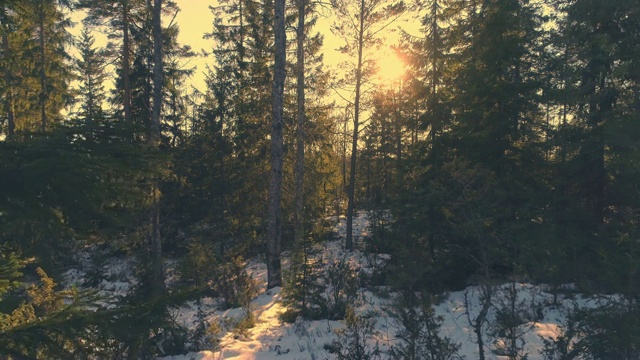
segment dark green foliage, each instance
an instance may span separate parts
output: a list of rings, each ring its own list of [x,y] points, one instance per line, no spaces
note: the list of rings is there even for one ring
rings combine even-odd
[[[294,320],[299,315],[305,319],[317,319],[327,314],[327,310],[322,293],[324,289],[320,282],[321,270],[321,260],[318,255],[318,252],[314,245],[307,241],[294,247],[291,253],[289,269],[284,272],[284,285],[282,289],[282,296],[286,299],[284,303],[287,305],[290,319]]]
[[[512,281],[503,285],[496,291],[494,303],[495,303],[495,317],[489,326],[489,334],[494,342],[494,347],[493,351],[496,355],[505,356],[510,360],[528,359],[528,354],[524,352],[525,342],[524,335],[530,331],[532,322],[540,320],[537,312],[539,309],[534,300],[530,301],[526,299],[527,294],[520,290],[520,284]]]
[[[346,315],[349,307],[354,305],[358,295],[358,282],[359,284],[358,274],[347,258],[332,260],[325,269],[325,284],[326,288],[328,319],[343,319]]]
[[[583,359],[595,360],[600,359],[612,359],[631,360],[640,358],[640,315],[637,300],[625,297],[604,299],[604,304],[595,308],[587,309],[575,306],[570,312],[560,334],[556,339],[544,339],[545,347],[542,354],[546,360],[560,360]]]
[[[107,235],[120,233],[132,224],[132,216],[140,205],[140,192],[144,190],[137,182],[137,176],[143,171],[150,171],[150,167],[155,161],[156,155],[117,142],[118,130],[106,122],[98,126],[91,125],[65,127],[45,136],[34,137],[27,141],[0,142],[0,181],[2,196],[0,200],[0,222],[2,241],[22,250],[25,255],[37,255],[44,259],[54,259],[75,245],[68,238],[80,235],[85,239],[103,240]],[[90,140],[98,136],[101,140]]]
[[[381,353],[376,342],[373,346],[369,343],[374,339],[375,331],[374,333],[375,320],[363,316],[357,315],[351,306],[347,306],[345,313],[345,328],[336,330],[338,338],[330,344],[325,345],[326,349],[340,360],[366,360],[381,359]]]
[[[72,357],[85,358],[95,350],[91,348],[99,341],[92,332],[88,331],[93,313],[81,309],[89,304],[88,294],[82,294],[75,290],[58,290],[57,284],[40,268],[35,269],[39,280],[28,284],[24,282],[24,277],[15,271],[22,267],[14,256],[2,256],[0,266],[3,270],[0,276],[0,285],[9,279],[14,292],[7,298],[0,297],[0,355],[22,358],[36,358],[45,357],[55,359],[64,359]],[[7,290],[6,286],[0,290]],[[14,268],[6,273],[9,268]]]
[[[227,306],[232,307],[242,306],[247,307],[249,303],[258,293],[258,288],[255,280],[249,276],[244,268],[245,264],[241,257],[238,257],[222,263],[218,268],[215,274],[217,275],[216,280],[213,285],[213,288],[219,296],[225,300]]]
[[[284,282],[282,294],[285,299],[284,303],[288,308],[286,316],[292,323],[298,315],[305,319],[318,319],[327,315],[327,304],[322,295],[324,288],[321,283],[322,267],[321,259],[318,255],[318,249],[309,240],[305,239],[302,244],[297,244],[291,252],[289,269],[284,272]]]
[[[184,301],[185,297],[173,295],[149,301],[146,297],[144,302],[140,302],[133,298],[129,299],[130,305],[121,305],[111,315],[111,319],[102,324],[98,329],[102,337],[112,337],[111,356],[122,356],[126,353],[126,358],[136,358],[151,359],[159,356],[182,353],[186,351],[187,340],[189,335],[187,330],[178,325],[172,318],[169,312],[170,306],[176,306]]]
[[[391,349],[391,355],[393,359],[414,360],[445,360],[462,359],[457,353],[460,347],[449,338],[440,336],[440,330],[443,317],[435,315],[432,302],[427,296],[423,296],[418,299],[407,299],[399,298],[393,306],[391,310],[402,326],[396,336],[402,341]]]
[[[201,351],[206,349],[216,351],[220,349],[220,332],[222,331],[222,327],[217,319],[211,322],[206,319],[206,312],[204,311],[202,302],[200,298],[196,299],[197,313],[197,320],[198,322],[195,329],[191,333],[191,337],[189,341],[192,345],[194,351]]]
[[[7,292],[18,285],[18,281],[22,278],[22,270],[24,266],[23,262],[13,253],[9,251],[6,247],[0,245],[0,302]]]
[[[107,113],[103,108],[103,104],[106,100],[106,92],[104,88],[104,84],[107,77],[106,70],[105,51],[94,48],[95,39],[86,27],[82,31],[79,47],[80,57],[76,62],[76,66],[81,83],[79,94],[81,98],[78,118],[87,124],[92,124],[97,127],[99,123],[105,121],[107,117]]]
[[[218,253],[215,244],[198,241],[194,241],[188,246],[188,251],[181,263],[179,269],[181,281],[181,285],[196,289],[197,296],[205,295],[219,297],[223,301],[222,306],[226,308],[239,307],[247,307],[251,299],[258,294],[258,283],[247,274],[245,267],[245,263],[241,257],[232,257],[228,253],[224,258]]]
[[[172,168],[175,177],[169,179],[163,185],[163,207],[170,216],[165,224],[166,233],[170,239],[177,239],[175,243],[170,240],[166,242],[167,248],[172,249],[185,246],[184,237],[191,237],[197,239],[212,237],[211,241],[216,245],[214,249],[215,253],[221,256],[227,251],[238,244],[233,240],[232,235],[242,225],[229,218],[227,207],[231,185],[225,175],[226,171],[225,157],[229,155],[229,144],[227,140],[220,136],[219,129],[216,124],[212,124],[206,129],[187,137],[180,147],[174,151]]]
[[[4,54],[1,61],[7,73],[3,74],[7,84],[3,87],[3,93],[7,96],[5,105],[2,110],[6,117],[12,117],[15,132],[44,132],[52,129],[63,120],[62,111],[74,102],[70,83],[74,80],[73,67],[68,50],[72,40],[67,30],[71,25],[67,12],[68,2],[34,0],[9,2],[3,25],[7,25],[2,39],[7,41],[3,46]],[[5,10],[5,1],[1,8]]]

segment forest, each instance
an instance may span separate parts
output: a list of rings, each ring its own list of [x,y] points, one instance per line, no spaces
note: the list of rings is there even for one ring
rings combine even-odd
[[[640,359],[640,348],[640,132],[640,2],[633,0],[346,0],[211,0],[211,21],[206,54],[179,42],[178,4],[170,0],[0,0],[0,359],[149,359],[217,348],[214,333],[229,324],[207,322],[201,305],[216,298],[215,309],[245,309],[245,318],[233,326],[246,330],[254,325],[250,304],[258,295],[276,291],[286,309],[279,317],[284,324],[321,320],[346,324],[335,343],[324,345],[330,359],[462,359],[458,345],[440,332],[443,319],[432,311],[447,294],[476,288],[478,313],[466,316],[477,359]],[[589,308],[572,306],[554,338],[546,339],[541,355],[524,353],[522,326],[533,323],[515,291],[520,285],[545,286],[551,307],[580,296],[609,299]],[[392,299],[390,308],[401,327],[390,350],[371,349],[371,323],[351,305],[364,290]],[[398,26],[393,50],[405,73],[380,85],[381,66],[375,55],[389,45],[384,33]],[[342,58],[338,70],[325,64],[325,36],[318,20],[328,21]],[[104,269],[114,269],[114,258],[127,266],[127,289],[107,296],[101,284],[116,282]],[[343,254],[360,254],[369,271],[355,271],[345,259],[327,263],[326,251],[333,240]],[[177,322],[174,309],[197,303],[197,326],[186,328]],[[252,277],[249,265],[265,266],[265,284]],[[195,70],[189,61],[204,57],[208,67]],[[400,19],[408,19],[420,31],[403,31]],[[205,78],[203,90],[191,85],[197,75]],[[363,215],[368,218],[367,232],[358,228]],[[81,281],[69,280],[82,271]]]

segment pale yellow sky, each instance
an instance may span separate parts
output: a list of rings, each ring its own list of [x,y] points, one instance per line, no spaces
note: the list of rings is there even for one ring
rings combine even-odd
[[[210,0],[175,0],[181,10],[176,19],[180,27],[179,42],[191,45],[194,50],[198,52],[202,49],[210,51],[213,44],[211,40],[202,39],[204,33],[212,31],[213,15],[208,7],[215,2]],[[343,55],[334,50],[343,44],[329,31],[332,20],[326,16],[321,16],[315,29],[324,35],[325,39],[324,49],[325,63],[333,71],[343,59]],[[403,68],[402,65],[397,64],[398,59],[393,56],[388,56],[388,46],[386,50],[381,51],[381,64],[388,76],[382,76],[383,81],[387,81],[390,77],[399,76]],[[197,73],[203,73],[207,62],[212,60],[201,58],[192,62],[198,67]],[[413,30],[418,28],[415,23],[405,20],[389,28],[393,29],[399,26],[413,28]],[[198,74],[194,79],[194,85],[200,89],[204,87],[202,76]],[[397,42],[397,34],[388,34],[389,46]],[[330,13],[324,15],[330,16]]]
[[[175,0],[180,9],[175,20],[180,27],[179,42],[190,45],[195,52],[199,53],[203,50],[210,52],[213,46],[213,41],[203,39],[204,34],[211,31],[213,27],[213,15],[209,8],[216,1],[208,0]],[[332,14],[328,12],[319,19],[316,29],[324,35],[325,42],[323,51],[325,55],[325,63],[329,70],[336,71],[344,56],[334,49],[342,45],[341,41],[330,33],[329,27],[333,20],[328,17]],[[192,59],[189,64],[197,67],[191,83],[200,90],[204,90],[204,73],[207,63],[211,63],[214,59],[200,56],[196,59]],[[387,59],[384,63],[389,72],[397,72],[398,66],[394,66],[394,62],[385,50],[379,52],[382,59]],[[399,26],[416,28],[415,23],[404,21],[390,27],[395,29]],[[397,34],[388,34],[389,46],[397,42]],[[103,36],[95,33],[98,43],[105,41]],[[82,16],[80,13],[73,15],[74,21],[78,22]],[[80,31],[80,26],[76,26],[71,32],[77,35]]]
[[[209,0],[175,0],[181,10],[176,17],[176,21],[179,25],[180,31],[178,38],[179,42],[190,45],[195,52],[200,53],[203,49],[208,52],[211,52],[213,45],[212,40],[207,40],[203,39],[204,34],[212,31],[213,25],[213,15],[209,8],[213,2]],[[209,60],[202,57],[197,58],[189,62],[197,67],[196,72],[192,78],[192,82],[195,87],[201,90],[205,88],[203,75],[206,65]]]

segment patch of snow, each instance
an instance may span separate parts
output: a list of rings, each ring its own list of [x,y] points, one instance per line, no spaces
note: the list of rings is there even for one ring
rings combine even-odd
[[[345,328],[342,321],[321,320],[313,321],[299,320],[292,324],[280,322],[280,315],[285,311],[280,288],[266,290],[267,270],[263,260],[251,259],[246,262],[246,272],[259,284],[260,295],[253,299],[246,309],[238,308],[218,310],[221,300],[212,298],[203,298],[198,301],[190,301],[171,311],[176,323],[194,330],[203,320],[210,324],[217,323],[220,327],[218,348],[186,354],[162,357],[161,360],[216,360],[223,359],[246,360],[258,359],[279,360],[302,360],[335,359],[324,346],[339,338],[335,330]],[[571,299],[558,296],[558,305],[552,305],[555,299],[549,287],[522,283],[515,285],[517,289],[516,303],[529,305],[536,316],[523,325],[527,330],[523,337],[525,344],[524,351],[530,360],[543,359],[539,352],[544,346],[542,339],[555,338],[559,333],[561,323],[566,319],[566,310],[575,305],[583,307],[593,307],[617,299],[613,296],[588,298],[577,295]],[[481,308],[481,291],[479,287],[471,286],[464,290],[447,294],[442,302],[434,306],[435,314],[442,319],[440,336],[445,336],[460,346],[459,354],[469,360],[478,358],[478,350],[473,329],[467,318],[477,316]],[[369,317],[375,321],[374,335],[369,341],[369,346],[377,345],[384,354],[400,343],[397,334],[401,326],[396,318],[392,317],[388,310],[393,301],[393,294],[383,296],[361,287],[357,302],[352,304],[357,315]],[[325,268],[336,261],[343,260],[356,271],[369,272],[391,257],[387,254],[377,254],[374,259],[358,250],[347,251],[343,248],[346,228],[345,219],[341,217],[333,229],[339,236],[337,240],[327,242],[321,245],[319,257]],[[132,259],[121,257],[106,260],[100,270],[102,279],[98,286],[98,293],[108,299],[114,299],[127,294],[136,284],[132,274],[136,264]],[[361,241],[368,235],[370,222],[365,212],[360,212],[353,218],[354,241]],[[87,265],[83,268],[70,270],[64,273],[67,285],[83,284],[87,276]],[[247,315],[248,310],[256,321],[254,326],[242,332],[234,331],[234,326]],[[487,360],[501,360],[505,358],[493,353],[494,341],[485,333],[487,343],[485,353]],[[168,263],[168,283],[176,282],[174,272],[175,264]],[[494,287],[497,295],[504,296],[510,284]],[[490,320],[495,317],[497,301],[494,297],[493,306],[488,316]],[[288,259],[283,255],[283,270],[288,267]],[[82,258],[82,266],[91,262],[87,259]]]

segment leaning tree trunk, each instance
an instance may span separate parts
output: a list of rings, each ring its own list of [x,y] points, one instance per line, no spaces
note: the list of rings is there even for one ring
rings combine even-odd
[[[271,161],[271,173],[269,189],[269,204],[267,244],[266,255],[268,275],[268,281],[267,288],[282,286],[280,255],[281,247],[281,202],[283,158],[283,101],[285,74],[285,55],[286,39],[284,21],[285,0],[275,0],[274,28],[275,42],[275,57],[272,102],[273,117],[271,137],[272,148]]]

